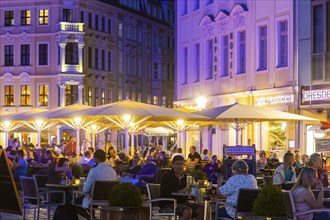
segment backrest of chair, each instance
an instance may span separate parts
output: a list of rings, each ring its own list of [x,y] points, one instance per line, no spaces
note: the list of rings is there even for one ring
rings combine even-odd
[[[46,185],[48,181],[48,176],[46,175],[34,174],[33,176],[36,180],[38,188],[42,187],[46,187]]]
[[[37,190],[38,190],[36,181],[34,177],[26,177],[20,176],[20,180],[22,188],[23,195],[23,199],[37,199],[38,197],[38,195]]]
[[[116,171],[118,175],[120,175],[124,172],[129,169],[129,165],[127,164],[118,164],[116,167]]]
[[[100,180],[96,180],[93,185],[92,192],[93,200],[108,200],[109,191],[117,184],[120,182],[118,181]]]
[[[238,213],[252,213],[252,209],[254,200],[256,199],[259,194],[261,190],[259,189],[240,189],[238,195],[236,211]]]
[[[296,211],[294,202],[293,198],[292,193],[291,191],[282,191],[283,200],[286,212],[286,216],[290,219],[294,219],[294,214]]]
[[[291,182],[287,183],[283,183],[282,185],[282,189],[285,190],[291,190],[295,183]]]
[[[160,184],[152,184],[150,183],[145,186],[147,186],[148,198],[149,200],[156,199],[161,197],[160,192]]]

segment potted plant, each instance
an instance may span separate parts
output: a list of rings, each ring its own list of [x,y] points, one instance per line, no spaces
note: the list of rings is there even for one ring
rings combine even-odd
[[[130,183],[118,183],[110,190],[108,198],[109,207],[105,207],[101,211],[101,219],[109,219],[126,220],[124,219],[140,220],[149,219],[149,207],[142,207],[142,198],[140,192],[137,187]]]
[[[284,204],[282,196],[281,187],[275,185],[274,186],[272,182],[266,182],[260,193],[253,203],[252,214],[255,215],[251,218],[256,219],[286,219],[286,213]]]
[[[195,181],[202,181],[206,178],[206,174],[201,170],[200,169],[196,169],[191,173],[193,174],[191,174]]]
[[[84,171],[82,167],[78,164],[72,164],[71,166],[72,174],[75,179],[79,179],[84,173]]]

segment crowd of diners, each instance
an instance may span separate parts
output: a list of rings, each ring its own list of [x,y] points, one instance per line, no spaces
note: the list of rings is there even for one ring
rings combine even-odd
[[[155,182],[160,168],[172,168],[162,174],[160,180],[162,197],[173,197],[177,199],[178,205],[176,212],[183,219],[202,219],[204,214],[204,208],[198,204],[189,203],[186,197],[176,197],[171,194],[175,192],[184,192],[188,191],[185,168],[189,164],[195,166],[195,169],[201,169],[206,175],[209,182],[218,185],[217,193],[226,198],[226,206],[219,210],[219,216],[229,218],[234,218],[239,188],[258,188],[256,177],[248,173],[249,168],[244,160],[238,159],[232,164],[232,176],[224,183],[221,171],[221,162],[217,155],[210,155],[207,149],[203,149],[200,155],[194,146],[190,146],[188,158],[185,158],[181,148],[176,147],[166,150],[160,145],[152,145],[142,148],[137,148],[134,155],[130,155],[121,151],[117,152],[115,148],[109,147],[106,152],[88,145],[84,141],[79,155],[75,154],[76,145],[73,138],[69,142],[58,147],[47,147],[40,150],[30,146],[24,147],[17,144],[5,148],[9,165],[13,172],[14,177],[18,182],[20,176],[30,175],[29,170],[35,166],[48,168],[40,171],[47,175],[50,183],[60,183],[62,177],[72,178],[71,164],[79,164],[85,171],[87,178],[83,188],[83,192],[90,193],[94,180],[119,180],[123,182],[130,182],[141,189],[149,182]],[[259,151],[256,155],[256,164],[258,176],[268,170],[273,170],[273,184],[281,184],[289,182],[295,183],[292,189],[293,195],[297,210],[300,211],[323,207],[323,190],[328,187],[328,171],[322,167],[322,156],[317,153],[310,155],[300,155],[299,151],[291,152],[286,152],[282,160],[276,152]],[[78,211],[84,217],[89,218],[90,213],[86,210],[91,202],[89,197],[82,197],[76,201],[82,204],[83,209]],[[327,219],[329,213],[307,214],[299,219]],[[164,212],[174,208],[170,205],[162,202],[161,207]],[[312,193],[312,189],[321,190],[316,199]],[[119,173],[117,168],[125,164],[127,168]]]

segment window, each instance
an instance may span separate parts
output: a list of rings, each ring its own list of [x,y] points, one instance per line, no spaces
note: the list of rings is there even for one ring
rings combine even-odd
[[[49,23],[48,18],[49,14],[48,13],[48,9],[40,9],[39,12],[39,25],[48,25],[48,21]]]
[[[101,52],[101,66],[102,70],[105,70],[105,52],[103,49]]]
[[[98,106],[99,104],[99,100],[98,102],[99,97],[98,90],[99,92],[98,88],[95,88],[95,106]]]
[[[81,11],[80,14],[80,22],[83,23],[84,23],[85,17],[84,11]]]
[[[101,24],[101,31],[104,32],[105,32],[105,19],[106,18],[102,17]]]
[[[108,103],[111,103],[112,101],[112,89],[108,89]]]
[[[88,15],[88,28],[92,29],[92,15],[90,12]]]
[[[118,36],[121,37],[123,36],[123,25],[121,20],[119,20],[118,23]]]
[[[14,24],[14,11],[5,11],[5,26],[13,26]]]
[[[153,96],[153,103],[154,105],[158,105],[158,96]]]
[[[220,74],[220,77],[225,77],[229,76],[229,37],[230,36],[226,35],[222,37],[222,43],[223,47],[222,54],[222,70]]]
[[[182,14],[180,15],[186,15],[188,11],[188,0],[183,0],[182,10]]]
[[[187,84],[188,78],[187,80],[188,76],[188,49],[189,48],[185,47],[183,49],[183,68],[182,72],[183,72],[182,76],[183,74],[182,79],[182,83],[181,83],[182,85]]]
[[[95,30],[99,30],[99,16],[97,15],[95,15]]]
[[[112,20],[110,19],[108,19],[108,33],[112,33]]]
[[[39,44],[39,65],[48,65],[48,44]]]
[[[97,69],[98,69],[99,58],[98,60],[99,57],[98,54],[98,50],[99,49],[95,48],[95,61],[94,66],[95,64],[94,68]]]
[[[21,106],[29,106],[31,105],[30,92],[31,92],[30,89],[30,85],[21,85]]]
[[[258,58],[259,63],[258,67],[258,71],[261,70],[266,70],[267,68],[267,26],[260,26],[259,29],[259,60]]]
[[[110,71],[111,73],[112,69],[112,53],[110,50],[108,53],[108,71]]]
[[[5,101],[4,99],[5,103],[4,102],[5,106],[14,106],[14,86],[12,85],[5,85]]]
[[[153,79],[157,80],[158,78],[158,63],[154,63],[154,67],[153,70],[154,68],[153,75]]]
[[[330,20],[330,3],[327,1],[321,1],[317,2],[313,3],[312,16],[312,47],[312,80],[330,80]]]
[[[20,25],[23,26],[30,25],[31,23],[31,11],[29,10],[21,10],[21,21]]]
[[[200,4],[199,1],[201,0],[194,0],[193,11],[194,9],[194,11],[199,9],[200,8]]]
[[[214,0],[206,0],[206,5],[208,5],[213,4]]]
[[[214,57],[213,52],[213,40],[211,39],[207,41],[207,45],[206,45],[207,50],[206,63],[207,64],[206,69],[206,74],[205,79],[212,79],[213,77],[213,55]]]
[[[78,43],[73,42],[69,42],[66,44],[65,53],[65,64],[77,65],[79,64],[78,57]]]
[[[288,65],[288,27],[288,22],[286,21],[281,21],[279,22],[278,23],[278,28],[279,32],[278,41],[278,67],[283,67]]]
[[[48,89],[48,85],[39,85],[39,106],[48,106],[48,95],[49,91]]]
[[[88,97],[87,95],[88,99],[87,101],[89,106],[92,106],[92,88],[90,87],[88,87]]]
[[[14,64],[14,46],[12,45],[5,45],[4,47],[5,63],[4,61],[5,65],[6,66],[13,66]]]
[[[29,66],[30,64],[30,45],[21,45],[21,66]]]
[[[65,91],[65,106],[74,104],[78,102],[78,85],[68,85],[67,83]]]
[[[194,82],[199,82],[200,80],[200,47],[198,43],[194,45],[194,49],[195,53],[194,52],[195,57],[194,64],[195,68],[194,69]]]
[[[72,22],[72,9],[63,9],[63,21],[66,22]]]
[[[242,32],[238,32],[238,53],[237,70],[237,74],[245,73],[246,71],[246,32],[244,31],[240,31]]]
[[[92,68],[92,48],[90,47],[88,47],[88,67],[91,68]]]
[[[101,105],[104,105],[105,103],[105,89],[101,89]]]

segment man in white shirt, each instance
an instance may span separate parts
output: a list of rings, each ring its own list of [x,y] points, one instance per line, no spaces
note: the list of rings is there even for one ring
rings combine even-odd
[[[98,165],[90,170],[83,188],[82,192],[88,194],[90,194],[93,186],[93,183],[97,180],[109,180],[109,181],[118,179],[115,171],[112,167],[105,163],[106,158],[106,154],[103,150],[99,149],[95,151],[94,156],[95,162]],[[91,203],[91,197],[86,195],[83,199],[82,203],[82,207],[84,208],[88,208]],[[85,213],[81,213],[79,209],[77,209],[78,213],[84,216],[85,217],[89,217],[85,215],[87,211],[85,209]],[[77,204],[79,204],[79,197],[76,201]]]
[[[293,169],[294,160],[294,156],[292,153],[288,152],[284,155],[284,159],[283,164],[282,164],[275,170],[273,178],[273,183],[276,184],[281,184],[289,182],[295,182],[296,180],[296,173],[294,167]]]

